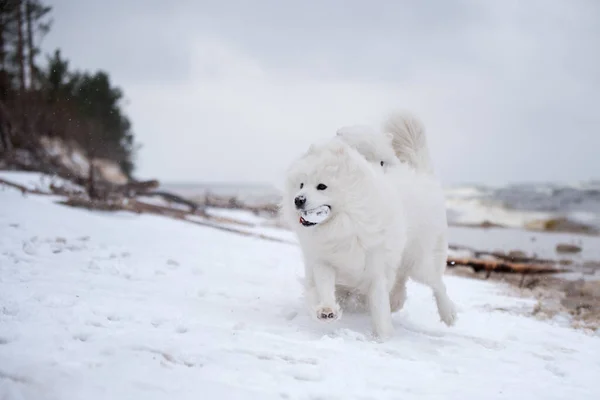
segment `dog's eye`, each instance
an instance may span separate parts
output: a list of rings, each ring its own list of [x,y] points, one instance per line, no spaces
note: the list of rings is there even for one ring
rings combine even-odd
[[[384,166],[384,161],[381,161],[380,164],[382,166]]]
[[[300,189],[302,189],[304,185],[302,182],[300,185]]]
[[[322,184],[318,184],[316,188],[318,189],[316,190],[323,190],[327,189],[327,186],[326,185],[321,183]]]

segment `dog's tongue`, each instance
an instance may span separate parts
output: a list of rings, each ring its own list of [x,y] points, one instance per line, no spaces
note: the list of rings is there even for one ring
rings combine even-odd
[[[315,224],[308,222],[310,221],[306,221],[301,215],[299,218],[299,223],[306,226],[314,225]]]
[[[314,224],[318,224],[323,222],[329,217],[330,213],[330,207],[325,205],[309,210],[303,212],[300,221],[303,224],[303,220],[309,223]]]

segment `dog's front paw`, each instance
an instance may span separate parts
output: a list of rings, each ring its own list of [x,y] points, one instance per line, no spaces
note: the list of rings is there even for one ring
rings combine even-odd
[[[341,311],[338,306],[334,307],[323,306],[317,307],[316,312],[316,316],[318,320],[325,321],[333,321],[338,320],[341,316]]]

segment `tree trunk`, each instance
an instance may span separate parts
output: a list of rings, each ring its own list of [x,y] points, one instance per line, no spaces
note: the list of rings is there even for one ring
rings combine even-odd
[[[0,101],[6,101],[8,94],[8,78],[6,70],[6,59],[5,36],[5,19],[4,10],[0,10]]]
[[[95,165],[94,160],[95,162],[95,158],[92,154],[89,157],[89,170],[88,181],[87,186],[88,196],[90,200],[94,200],[98,198],[98,193],[96,189]]]
[[[12,145],[11,132],[12,126],[11,126],[9,113],[2,100],[0,98],[0,142],[2,145],[1,152],[7,152],[12,150]],[[0,71],[0,75],[1,73],[4,71]]]
[[[5,70],[6,68],[5,61],[6,63],[6,53],[4,36],[5,26],[5,19],[4,10],[0,10],[0,70]]]
[[[19,68],[19,88],[22,94],[25,90],[25,71],[24,48],[23,23],[22,0],[16,0],[17,14],[17,40],[17,60]]]
[[[33,10],[33,6],[31,0],[27,0],[26,5],[26,16],[27,38],[28,57],[29,75],[29,88],[34,89],[37,82],[37,75],[34,63],[35,50],[34,48],[33,25],[32,17]]]

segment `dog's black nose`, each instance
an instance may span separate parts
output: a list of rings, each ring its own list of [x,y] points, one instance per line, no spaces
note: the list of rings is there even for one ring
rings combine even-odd
[[[297,208],[299,208],[303,207],[306,202],[306,198],[303,196],[297,196],[294,200],[294,202]]]

